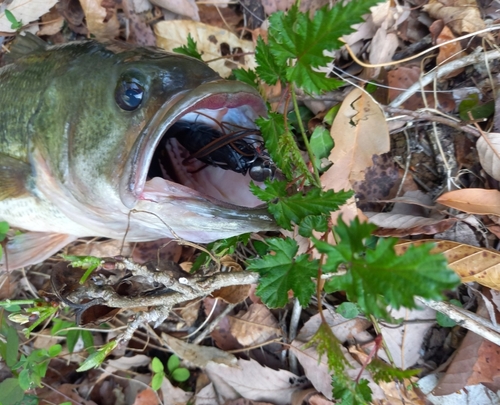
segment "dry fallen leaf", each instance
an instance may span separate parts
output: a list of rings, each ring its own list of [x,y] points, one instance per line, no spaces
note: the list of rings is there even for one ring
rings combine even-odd
[[[206,368],[206,372],[213,384],[218,395],[219,403],[226,403],[230,400],[235,400],[239,398],[244,398],[248,400],[270,402],[277,405],[287,405],[291,403],[291,399],[294,392],[301,390],[304,385],[308,383],[306,379],[301,378],[290,372],[285,370],[275,370],[261,365],[257,362],[253,360],[246,360],[240,359],[235,366],[231,367],[221,364],[217,364],[211,361]]]
[[[268,308],[262,304],[252,304],[245,313],[240,313],[234,316],[228,317],[231,327],[231,332],[241,345],[248,346],[258,345],[281,335],[281,329],[277,320]]]
[[[199,21],[200,18],[197,5],[194,0],[150,0],[153,4],[177,14],[187,17],[195,21]]]
[[[17,21],[21,22],[23,26],[33,21],[37,20],[51,9],[57,2],[57,0],[13,0],[13,2],[8,5],[7,9],[13,14]],[[12,24],[7,18],[4,12],[0,12],[0,32],[12,33],[17,31],[15,29],[11,28]]]
[[[198,46],[198,51],[202,54],[203,60],[208,61],[215,60],[208,63],[210,67],[219,73],[222,77],[226,77],[230,75],[233,68],[238,67],[254,69],[256,67],[255,60],[253,56],[254,46],[251,41],[241,40],[235,35],[227,30],[188,20],[175,20],[173,21],[162,21],[155,25],[155,33],[157,36],[157,45],[162,48],[171,52],[174,48],[186,45],[188,34],[192,34],[191,35]],[[231,57],[232,54],[238,54],[237,56]],[[252,55],[248,55],[245,53],[252,53]],[[239,55],[244,52],[246,55]]]
[[[237,359],[231,354],[214,347],[202,346],[195,344],[188,343],[182,340],[173,337],[162,332],[162,340],[178,357],[192,364],[197,367],[204,368],[210,362],[214,362],[218,364],[230,365],[234,365]]]
[[[376,101],[365,91],[355,88],[344,100],[332,125],[331,133],[335,146],[328,159],[335,164],[322,176],[322,183],[325,188],[338,191],[351,189],[353,182],[364,179],[365,170],[373,164],[372,157],[388,152],[390,148],[390,142],[388,130],[384,113]]]
[[[395,247],[396,254],[402,254],[412,244],[417,246],[423,243],[436,243],[431,253],[443,253],[448,262],[449,267],[459,275],[464,283],[469,282],[476,282],[480,284],[496,290],[500,290],[500,252],[493,250],[472,246],[450,241],[424,240],[412,242],[407,241],[398,243]]]
[[[397,214],[390,212],[383,213],[367,212],[363,213],[369,218],[369,222],[375,224],[381,228],[374,232],[377,236],[383,236],[402,237],[412,235],[419,235],[423,234],[430,235],[443,232],[453,226],[458,221],[454,218],[443,219],[435,218],[429,218],[421,216]]]
[[[444,194],[437,199],[437,202],[448,207],[457,209],[468,213],[484,215],[500,215],[500,191],[496,190],[490,190],[474,188],[455,190]]]
[[[436,36],[435,43],[442,46],[439,47],[439,53],[436,59],[436,63],[440,66],[456,59],[458,59],[464,55],[461,45],[459,41],[448,43],[447,42],[455,39],[455,37],[448,26],[442,26],[443,22],[440,20],[434,22],[429,29],[433,32],[433,27],[435,27],[436,33],[435,31]],[[446,79],[454,77],[458,75],[464,71],[464,68],[460,68],[447,75]]]
[[[423,10],[427,12],[433,19],[442,19],[453,31],[456,35],[461,35],[481,30],[485,28],[485,24],[482,18],[476,2],[476,0],[454,0],[450,1],[442,0],[430,0],[428,4],[424,5]]]
[[[496,180],[500,181],[500,133],[485,133],[477,140],[476,147],[481,165],[484,170],[491,176]],[[487,140],[484,138],[487,137]]]
[[[472,332],[468,331],[445,374],[432,393],[438,396],[451,394],[460,390],[466,386],[471,386],[483,383],[491,382],[500,376],[500,347]],[[476,314],[484,318],[488,318],[488,311],[483,300],[479,300],[479,304]]]
[[[109,10],[103,7],[102,6],[103,0],[79,0],[84,12],[86,19],[86,24],[90,33],[94,35],[99,40],[108,40],[116,38],[118,35],[120,25],[117,18],[115,10]]]

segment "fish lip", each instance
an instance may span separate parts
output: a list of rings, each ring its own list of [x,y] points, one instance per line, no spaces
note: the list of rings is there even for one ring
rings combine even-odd
[[[243,106],[250,106],[258,116],[267,116],[267,109],[265,103],[258,92],[248,85],[241,82],[224,80],[222,79],[205,83],[192,90],[187,90],[166,101],[146,125],[139,135],[131,151],[119,184],[120,197],[124,205],[129,209],[134,208],[143,193],[154,152],[161,139],[171,125],[190,112],[202,109],[236,108]],[[216,205],[223,207],[242,208],[236,205],[227,203],[205,196],[209,200]]]

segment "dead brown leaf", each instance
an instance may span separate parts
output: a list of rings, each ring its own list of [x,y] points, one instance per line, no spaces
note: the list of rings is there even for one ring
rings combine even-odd
[[[500,181],[500,133],[483,133],[481,137],[477,140],[476,147],[481,165],[484,170],[491,176],[495,179]]]
[[[491,382],[500,376],[500,347],[474,333],[469,331],[462,342],[444,376],[433,391],[433,395],[448,395],[461,390],[463,387],[476,385],[482,383],[487,383]],[[488,318],[488,311],[483,300],[480,300],[478,309],[476,313],[481,317]]]
[[[90,33],[94,35],[97,39],[102,41],[114,39],[118,36],[119,30],[119,24],[115,10],[107,9],[102,6],[103,0],[79,0],[85,15],[87,27]]]
[[[414,66],[412,67],[399,67],[390,71],[388,74],[388,80],[389,92],[388,94],[389,102],[393,101],[396,97],[415,83],[419,81],[421,72],[419,67]],[[415,94],[402,104],[402,107],[413,111],[427,106],[430,108],[436,108],[435,97],[434,93],[428,93],[426,96],[426,102],[425,104],[420,94]],[[450,112],[454,110],[455,104],[452,95],[445,93],[438,93],[437,97],[441,111]],[[432,87],[427,86],[426,91]]]
[[[210,361],[218,364],[222,364],[230,366],[236,364],[236,358],[231,354],[214,347],[202,346],[196,344],[188,343],[182,340],[173,337],[162,332],[162,340],[178,357],[188,362],[196,367],[205,368]]]
[[[452,227],[458,220],[454,218],[443,219],[429,218],[421,216],[407,215],[390,213],[381,213],[365,212],[364,214],[369,218],[369,222],[381,227],[373,233],[378,236],[382,236],[403,237],[411,235],[422,235],[420,234],[430,235],[442,232]]]
[[[445,64],[463,56],[462,47],[459,41],[457,41],[450,43],[445,43],[456,38],[448,26],[443,26],[442,20],[438,20],[433,23],[430,28],[431,33],[436,34],[435,43],[442,46],[439,47],[439,53],[436,59],[436,63],[439,65]],[[465,68],[460,68],[447,75],[446,78],[451,78],[456,76],[463,72]],[[436,31],[433,33],[433,26]]]
[[[364,179],[365,170],[373,164],[372,157],[389,151],[390,147],[389,135],[385,118],[383,111],[370,95],[364,91],[356,88],[346,97],[331,127],[331,134],[336,145],[328,159],[335,164],[322,176],[322,183],[325,188],[338,191],[351,189],[354,182]]]
[[[195,21],[199,21],[200,19],[197,5],[194,0],[149,0],[154,4],[160,7],[182,16],[187,17]]]
[[[133,404],[134,405],[157,405],[160,403],[159,399],[157,395],[151,388],[148,388],[138,393]]]
[[[496,215],[500,216],[500,191],[496,190],[490,190],[474,188],[455,190],[444,194],[437,199],[437,202],[448,207],[457,209],[468,213],[484,215]]]
[[[305,380],[288,371],[282,370],[275,370],[261,365],[257,362],[253,360],[246,360],[240,359],[235,366],[231,367],[221,364],[217,364],[211,361],[206,368],[206,372],[213,384],[218,395],[219,403],[225,403],[229,400],[235,400],[239,398],[245,398],[249,400],[264,402],[270,402],[277,405],[286,405],[290,404],[293,393],[303,388]]]
[[[205,61],[214,61],[208,63],[210,67],[216,71],[223,77],[229,76],[235,67],[250,68],[254,69],[256,66],[255,59],[253,55],[254,49],[254,44],[250,41],[242,40],[232,33],[224,29],[214,27],[198,22],[186,20],[177,20],[173,21],[163,21],[156,24],[154,28],[157,39],[157,45],[165,50],[170,51],[179,46],[185,45],[189,33],[197,43],[200,52]],[[236,55],[233,57],[230,55],[244,53],[245,55]]]
[[[401,254],[408,249],[409,245],[414,244],[417,246],[423,243],[430,242],[437,244],[431,253],[442,253],[448,261],[449,267],[459,275],[464,283],[469,282],[476,282],[480,284],[496,290],[500,290],[500,252],[493,250],[458,243],[450,241],[424,240],[412,242],[407,241],[398,243],[395,247],[396,254]]]
[[[49,13],[43,15],[41,19],[40,28],[37,34],[38,36],[46,35],[48,36],[58,34],[56,33],[60,32],[64,24],[64,18],[60,14],[57,8],[53,7]]]
[[[262,304],[251,304],[247,311],[243,312],[243,311],[236,315],[228,317],[231,327],[231,332],[241,345],[248,346],[258,345],[281,335],[281,329],[278,322],[274,316],[266,306]]]
[[[452,30],[457,35],[461,35],[481,30],[485,28],[485,24],[481,16],[475,0],[430,0],[428,4],[424,5],[423,9],[434,19],[442,19]]]

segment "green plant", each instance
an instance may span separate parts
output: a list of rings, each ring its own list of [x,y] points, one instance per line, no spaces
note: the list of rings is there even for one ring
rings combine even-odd
[[[6,9],[5,11],[5,15],[7,19],[11,24],[11,28],[15,30],[19,30],[23,25],[21,21],[18,21],[11,11],[10,11]]]
[[[0,404],[5,405],[15,404],[21,401],[28,403],[33,402],[33,397],[25,394],[25,391],[37,387],[41,387],[41,382],[47,371],[50,360],[57,356],[61,351],[62,347],[58,344],[53,345],[48,349],[37,349],[28,354],[22,354],[18,360],[18,355],[20,350],[18,332],[13,326],[8,325],[3,317],[0,327],[0,355],[9,369],[13,372],[14,377],[6,379],[0,383]]]
[[[270,111],[267,118],[259,118],[257,122],[269,153],[286,178],[281,181],[266,181],[264,189],[251,184],[251,190],[258,198],[267,203],[278,224],[286,230],[298,229],[299,234],[310,239],[311,245],[323,260],[312,259],[309,254],[298,254],[299,246],[293,238],[268,238],[260,257],[249,260],[248,270],[259,272],[260,278],[257,293],[268,307],[281,307],[288,302],[290,290],[304,308],[314,293],[319,297],[322,292],[344,291],[350,303],[342,308],[348,317],[355,316],[360,311],[374,320],[378,318],[391,320],[387,306],[415,308],[415,296],[434,299],[441,298],[443,290],[455,287],[460,281],[457,275],[448,268],[445,258],[438,254],[431,254],[432,244],[411,247],[401,255],[397,255],[394,248],[397,242],[395,238],[376,238],[372,236],[375,226],[355,220],[347,224],[340,218],[335,226],[330,221],[331,215],[353,195],[350,191],[335,192],[321,188],[320,173],[328,167],[325,161],[334,145],[327,128],[319,127],[311,134],[307,134],[296,96],[296,90],[300,89],[309,94],[316,94],[338,88],[343,82],[331,78],[317,69],[328,64],[331,59],[325,52],[339,49],[342,44],[340,37],[353,32],[352,25],[362,21],[362,17],[379,0],[354,0],[345,4],[339,2],[332,8],[326,6],[318,10],[311,19],[308,13],[300,13],[297,3],[287,12],[277,12],[271,16],[267,45],[260,37],[257,42],[256,53],[257,67],[255,71],[235,70],[235,78],[259,88],[261,83],[272,85],[280,82],[284,92],[282,98],[285,109],[291,102],[294,112],[293,116]],[[365,404],[371,400],[371,392],[366,380],[351,380],[344,371],[350,366],[325,319],[309,344],[317,345],[318,354],[326,356],[329,367],[333,372],[333,395],[343,404]],[[375,380],[402,379],[418,372],[414,370],[404,372],[373,359],[369,367]],[[303,146],[309,157],[309,164],[303,158],[299,143]],[[338,110],[334,109],[326,115],[330,124]],[[329,279],[325,284],[313,282],[325,276]]]
[[[180,367],[180,361],[179,357],[173,354],[169,358],[167,364],[168,373],[165,373],[163,364],[157,357],[153,358],[151,367],[153,371],[153,376],[151,385],[154,391],[160,389],[164,377],[166,377],[177,382],[183,382],[189,379],[190,373],[187,368]]]
[[[3,254],[3,247],[2,242],[4,242],[7,236],[8,230],[9,232],[9,227],[8,223],[4,221],[0,221],[0,259],[2,258]]]

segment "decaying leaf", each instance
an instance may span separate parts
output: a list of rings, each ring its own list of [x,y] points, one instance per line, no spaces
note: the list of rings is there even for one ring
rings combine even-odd
[[[423,9],[434,19],[442,19],[453,31],[456,35],[461,35],[481,30],[485,28],[485,24],[481,16],[477,5],[476,0],[455,0],[451,1],[439,0],[430,0],[428,4],[424,5]]]
[[[476,282],[480,284],[496,290],[500,290],[500,252],[493,250],[458,243],[450,241],[424,240],[412,242],[407,241],[399,243],[395,246],[395,250],[399,254],[404,252],[410,244],[419,245],[423,243],[435,243],[435,247],[430,253],[441,253],[446,257],[449,267],[459,275],[464,283],[469,282]]]
[[[115,10],[107,9],[102,6],[103,0],[80,0],[80,3],[83,9],[86,19],[86,24],[89,31],[92,34],[99,40],[108,40],[116,38],[119,32],[119,24]]]
[[[12,13],[16,20],[22,24],[23,26],[33,21],[37,20],[51,9],[57,2],[57,0],[13,0],[6,8]],[[12,33],[16,32],[17,28],[12,28],[12,23],[7,18],[5,12],[0,12],[0,32]]]
[[[155,25],[155,32],[157,36],[157,45],[167,51],[171,51],[175,48],[186,44],[186,39],[189,33],[198,45],[198,49],[204,60],[208,62],[209,66],[216,71],[223,77],[228,77],[231,73],[232,69],[237,67],[254,69],[256,66],[254,56],[246,53],[254,53],[254,46],[251,41],[241,40],[235,35],[227,30],[211,26],[199,22],[184,20],[177,20],[173,21],[162,21]]]
[[[242,398],[249,400],[265,402],[270,402],[277,405],[287,405],[292,403],[291,399],[294,392],[301,390],[304,385],[305,380],[286,370],[275,370],[261,365],[257,362],[253,360],[248,361],[240,359],[234,367],[230,367],[223,364],[218,364],[211,362],[207,365],[206,372],[214,385],[219,399],[218,403],[227,403],[227,401]]]
[[[433,391],[433,395],[448,395],[461,390],[466,386],[471,386],[483,383],[488,383],[500,377],[500,356],[498,355],[500,347],[473,332],[469,331],[463,340],[445,374]],[[480,300],[476,314],[487,319],[488,313],[483,300]]]
[[[182,340],[173,337],[162,332],[162,340],[178,357],[188,362],[196,367],[205,368],[209,362],[214,362],[218,364],[233,365],[236,363],[236,358],[231,354],[214,347],[202,346],[186,342]]]
[[[252,304],[248,309],[248,310],[228,318],[231,326],[231,332],[241,345],[248,346],[258,345],[276,337],[281,336],[281,329],[277,320],[268,308],[262,304]]]
[[[476,147],[481,165],[484,170],[491,176],[495,179],[500,181],[500,133],[485,133],[477,140]],[[487,137],[487,140],[484,138]]]
[[[402,237],[412,235],[418,235],[423,234],[430,235],[443,232],[455,224],[457,220],[454,218],[441,219],[443,218],[429,218],[421,216],[397,214],[393,213],[385,213],[363,212],[368,217],[370,222],[380,227],[374,234],[378,236],[383,236]]]
[[[335,145],[328,159],[335,164],[322,176],[322,184],[326,187],[337,191],[351,189],[354,182],[363,179],[365,170],[372,165],[372,158],[375,154],[379,155],[388,152],[390,148],[390,142],[388,130],[384,114],[380,107],[369,94],[362,90],[355,88],[345,99],[332,125],[331,134]]]
[[[415,365],[421,359],[422,353],[421,349],[427,332],[434,324],[430,322],[422,322],[416,323],[410,322],[416,320],[435,319],[435,311],[426,307],[422,309],[416,309],[410,310],[406,308],[401,308],[398,310],[392,310],[390,314],[394,319],[403,319],[409,322],[402,325],[381,325],[380,328],[388,349],[396,366],[405,370]],[[389,359],[383,350],[379,350],[378,354],[382,359],[390,363]]]
[[[496,190],[490,190],[474,188],[455,190],[444,194],[436,200],[437,202],[448,207],[457,209],[468,213],[484,215],[500,215],[500,191]]]
[[[433,23],[430,28],[431,33],[436,37],[434,42],[438,45],[442,45],[439,48],[439,53],[436,59],[436,63],[440,66],[463,56],[463,50],[459,41],[448,43],[450,40],[456,39],[449,27],[445,25],[441,19]],[[460,68],[447,75],[446,78],[451,78],[456,76],[464,71],[464,68]]]
[[[195,21],[199,21],[200,19],[197,5],[194,0],[151,0],[151,4],[152,3],[160,7],[182,16],[187,17]]]

